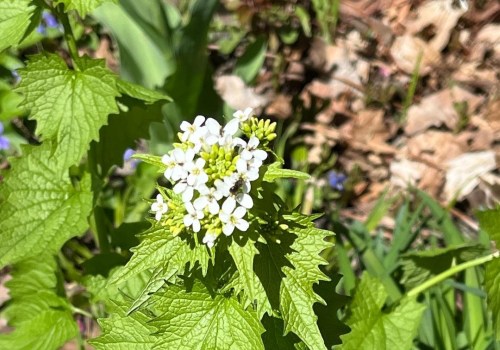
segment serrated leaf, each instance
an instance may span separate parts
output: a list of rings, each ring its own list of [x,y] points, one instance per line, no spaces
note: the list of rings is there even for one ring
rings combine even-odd
[[[109,120],[109,124],[102,127],[99,133],[99,139],[100,141],[92,144],[91,151],[96,161],[100,166],[100,172],[104,177],[113,165],[121,166],[123,162],[123,154],[127,148],[136,148],[138,139],[145,139],[149,138],[149,132],[150,124],[154,122],[159,122],[163,120],[162,108],[165,101],[161,100],[149,105],[139,100],[125,97],[118,101],[126,106],[127,110],[117,115],[110,115]],[[152,100],[152,95],[142,93],[136,94],[137,98],[141,97],[147,100]],[[128,90],[127,94],[132,94],[136,92]]]
[[[297,335],[310,349],[322,349],[326,348],[317,325],[317,317],[313,312],[313,303],[324,301],[313,291],[313,284],[329,279],[319,270],[319,265],[325,265],[326,261],[319,256],[320,252],[332,245],[324,239],[332,234],[331,232],[315,228],[311,217],[299,214],[281,215],[280,227],[287,227],[285,231],[276,234],[274,238],[268,238],[266,244],[257,244],[260,254],[256,256],[255,271],[264,286],[271,305],[274,309],[278,308],[285,323],[285,334],[291,331]]]
[[[106,2],[113,2],[117,4],[118,0],[55,0],[56,3],[60,3],[64,4],[65,10],[67,12],[72,10],[76,10],[82,18]]]
[[[135,275],[143,271],[149,270],[154,271],[146,286],[138,296],[132,306],[130,312],[134,311],[148,300],[151,294],[157,291],[166,282],[175,282],[177,275],[183,273],[188,265],[192,270],[197,263],[201,268],[203,275],[206,275],[211,258],[205,246],[201,245],[190,244],[178,236],[173,235],[160,225],[154,225],[150,229],[141,235],[142,240],[140,244],[131,250],[135,253],[129,262],[112,276],[110,282],[116,284],[120,284]]]
[[[32,19],[37,17],[36,13],[41,11],[35,5],[33,0],[0,0],[0,52],[9,47],[18,44],[28,33],[27,32],[32,24]]]
[[[31,110],[31,118],[37,120],[37,131],[45,140],[50,139],[56,140],[58,148],[65,150],[60,155],[63,159],[63,163],[68,167],[79,162],[87,150],[90,142],[98,139],[100,127],[107,123],[108,114],[119,113],[115,100],[120,94],[116,85],[117,76],[106,68],[104,60],[94,60],[86,57],[75,60],[79,70],[72,70],[68,68],[62,58],[53,54],[40,54],[31,57],[26,67],[19,70],[21,81],[16,91],[20,92],[24,97],[21,107]]]
[[[99,319],[98,322],[101,327],[102,334],[98,337],[89,341],[90,344],[94,346],[96,350],[151,350],[158,337],[151,335],[157,330],[147,322],[151,319],[142,312],[138,311],[130,315],[127,315],[128,304],[123,303],[111,302],[110,317],[103,319]]]
[[[157,302],[164,313],[150,323],[157,328],[159,337],[153,349],[193,349],[208,350],[215,349],[264,349],[261,337],[264,329],[255,313],[249,310],[244,310],[238,301],[234,297],[227,298],[221,295],[211,296],[201,283],[195,283],[191,291],[186,292],[182,287],[172,286],[167,288],[163,294],[159,293],[155,296]]]
[[[500,338],[500,260],[497,258],[486,264],[485,277],[485,286],[487,294],[487,301],[488,307],[492,312],[495,331],[495,336],[498,341]],[[480,223],[481,230],[484,230],[495,243],[496,247],[500,247],[500,207],[494,209],[476,213]]]
[[[46,350],[57,349],[67,341],[76,336],[78,329],[71,312],[70,306],[66,299],[56,294],[58,283],[55,273],[56,267],[55,259],[48,255],[43,255],[36,258],[26,260],[13,266],[12,279],[7,284],[12,300],[5,312],[11,326],[16,328],[11,333],[0,336],[0,349],[24,349],[28,350],[35,349]]]
[[[293,252],[286,255],[293,267],[285,266],[283,270],[285,277],[282,282],[280,293],[280,310],[285,323],[285,333],[291,331],[298,335],[307,346],[312,349],[326,349],[317,324],[317,317],[313,310],[313,304],[317,302],[325,302],[313,290],[313,284],[330,280],[319,270],[319,266],[328,264],[319,254],[333,244],[324,240],[333,234],[328,231],[317,229],[307,216],[295,213],[291,215],[285,215],[284,219],[289,222],[289,231],[297,236],[291,247]]]
[[[240,291],[244,291],[244,297],[245,301],[243,306],[246,308],[255,302],[257,306],[257,313],[260,320],[266,311],[270,316],[272,312],[271,306],[263,286],[254,271],[254,258],[258,251],[252,241],[248,240],[243,247],[234,241],[229,248],[229,251],[238,270],[239,274],[235,283],[235,292],[237,295]]]
[[[310,175],[306,173],[300,171],[288,169],[284,169],[280,168],[281,164],[278,162],[269,165],[263,177],[263,181],[269,182],[273,182],[278,179],[285,178],[289,178],[302,179],[306,180],[310,178]]]
[[[351,314],[346,324],[351,328],[351,332],[341,337],[343,343],[340,349],[412,349],[413,345],[413,340],[416,335],[425,306],[419,303],[414,299],[410,298],[406,298],[401,301],[399,305],[387,312],[381,310],[387,298],[387,294],[382,283],[377,279],[364,272],[364,274],[357,288],[350,308]]]
[[[296,348],[298,344],[303,344],[297,336],[292,333],[290,333],[285,336],[283,335],[284,331],[284,327],[283,320],[273,317],[267,315],[262,319],[262,323],[266,331],[262,336],[263,342],[266,349],[279,350],[287,350],[291,349]]]
[[[0,238],[2,242],[0,246],[0,266],[10,263],[17,262],[25,258],[38,255],[43,252],[55,252],[59,250],[63,243],[70,238],[80,234],[87,228],[87,217],[91,210],[92,202],[92,195],[90,191],[90,180],[87,175],[82,179],[77,188],[73,187],[65,167],[57,153],[53,155],[51,144],[47,142],[40,146],[22,146],[24,157],[13,159],[11,163],[12,169],[7,173],[0,189],[0,223]]]

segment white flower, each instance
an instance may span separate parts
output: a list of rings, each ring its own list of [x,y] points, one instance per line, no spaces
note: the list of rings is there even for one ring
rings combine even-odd
[[[186,180],[185,180],[178,182],[173,188],[174,193],[182,195],[182,199],[184,203],[191,201],[191,198],[192,200],[194,194],[194,190],[193,186],[188,185]]]
[[[253,206],[253,201],[252,197],[249,194],[242,192],[238,193],[235,196],[236,201],[243,207],[247,209],[251,209]]]
[[[199,158],[194,162],[186,163],[185,168],[189,173],[187,177],[187,184],[194,187],[197,187],[204,184],[208,181],[208,176],[204,170],[205,163],[205,159]]]
[[[222,197],[226,197],[230,195],[230,189],[233,187],[236,180],[231,177],[225,177],[223,180],[217,179],[213,182],[216,188],[216,192]]]
[[[259,140],[256,136],[252,136],[244,147],[240,154],[241,158],[248,161],[252,159],[257,159],[263,162],[267,157],[267,152],[263,150],[257,149],[257,148],[259,144]]]
[[[223,130],[223,133],[222,138],[226,139],[224,140],[229,140],[229,138],[232,142],[232,137],[236,134],[239,129],[239,121],[236,119],[232,119],[226,124]],[[220,140],[219,143],[220,145]]]
[[[233,118],[237,120],[241,123],[242,123],[249,119],[253,114],[253,109],[251,108],[247,108],[243,111],[239,110],[233,113]]]
[[[192,149],[187,149],[185,152],[181,149],[177,148],[172,151],[172,156],[175,160],[177,164],[172,171],[171,177],[173,181],[177,181],[182,179],[186,179],[188,175],[188,171],[185,166],[185,164],[190,164],[193,160],[196,152]]]
[[[205,216],[204,215],[203,211],[196,210],[190,202],[186,202],[185,205],[186,209],[188,213],[184,216],[183,221],[185,226],[187,227],[192,226],[193,231],[195,232],[199,232],[201,228],[200,219],[201,219]]]
[[[156,213],[155,214],[155,218],[158,222],[161,219],[162,215],[166,213],[168,210],[168,204],[163,201],[163,196],[159,193],[156,197],[156,202],[152,203],[151,207],[151,211]]]
[[[205,244],[210,248],[212,248],[214,244],[215,239],[216,241],[217,236],[215,233],[207,231],[202,241]]]
[[[203,210],[208,206],[209,212],[213,215],[219,214],[220,207],[218,201],[223,197],[222,193],[215,188],[209,188],[206,186],[202,186],[198,188],[200,195],[194,202],[195,209],[199,210]]]
[[[207,130],[204,140],[205,143],[210,146],[218,143],[221,135],[221,126],[216,120],[212,118],[208,118],[205,123]]]
[[[173,171],[177,164],[177,163],[173,156],[171,156],[166,154],[162,157],[162,161],[166,166],[166,171],[165,169],[164,175],[166,178],[170,180],[172,176]]]
[[[186,142],[188,141],[192,142],[200,138],[201,135],[205,129],[201,127],[204,121],[205,121],[205,117],[200,115],[199,114],[191,125],[188,121],[183,121],[180,126],[180,130],[184,131],[180,138],[182,142]]]
[[[236,163],[236,167],[239,178],[239,180],[243,181],[243,185],[242,187],[244,193],[248,193],[251,188],[251,182],[257,180],[259,177],[259,171],[257,167],[249,166],[249,163],[243,159],[240,158]]]
[[[248,229],[249,225],[247,221],[243,219],[246,213],[246,209],[242,207],[236,207],[236,202],[234,198],[230,197],[223,203],[221,212],[219,214],[219,218],[223,224],[223,233],[227,236],[231,235],[234,231],[235,227],[244,232]]]

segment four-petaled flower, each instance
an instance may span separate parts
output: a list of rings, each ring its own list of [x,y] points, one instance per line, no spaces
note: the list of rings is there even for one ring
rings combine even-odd
[[[183,121],[180,126],[180,130],[184,131],[180,138],[183,143],[188,141],[193,142],[197,142],[198,140],[203,134],[204,128],[203,130],[202,125],[205,120],[205,116],[198,115],[192,124],[186,121]]]
[[[204,213],[200,210],[196,210],[190,202],[186,202],[185,205],[187,212],[187,213],[184,217],[183,221],[185,226],[187,227],[192,226],[193,231],[197,233],[198,232],[199,232],[201,228],[200,219],[204,218]]]
[[[167,213],[168,209],[168,203],[165,203],[161,194],[156,195],[156,202],[152,203],[151,207],[151,211],[155,213],[155,220],[160,221],[163,214]]]
[[[246,209],[243,207],[236,207],[236,202],[234,198],[228,197],[224,203],[223,203],[221,212],[219,214],[220,219],[223,224],[223,228],[222,230],[225,235],[228,236],[232,234],[235,228],[237,228],[241,231],[245,231],[249,228],[249,223],[243,219],[246,213]]]

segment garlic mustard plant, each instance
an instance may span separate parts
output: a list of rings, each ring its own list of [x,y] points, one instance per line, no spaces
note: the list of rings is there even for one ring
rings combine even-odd
[[[255,122],[256,118],[251,107],[241,111],[236,111],[230,121],[223,127],[214,119],[198,115],[191,124],[185,121],[180,124],[179,143],[175,144],[175,148],[161,158],[165,168],[163,175],[171,183],[174,195],[180,196],[186,212],[181,230],[204,233],[202,241],[210,248],[214,245],[219,235],[223,233],[227,236],[232,235],[235,229],[245,233],[249,227],[247,211],[253,207],[254,201],[250,193],[253,182],[259,179],[259,171],[268,157],[267,144],[275,138],[275,123],[263,123]],[[150,205],[157,221],[169,222],[168,203],[172,199],[159,193],[156,201]]]

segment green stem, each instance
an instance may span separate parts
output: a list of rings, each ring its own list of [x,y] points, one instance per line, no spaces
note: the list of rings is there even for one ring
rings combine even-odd
[[[64,11],[63,5],[61,4],[54,8],[54,12],[57,17],[62,25],[64,30],[64,37],[68,47],[69,53],[71,57],[73,65],[76,70],[80,70],[77,64],[79,56],[75,38],[72,29],[69,19],[68,15]]]
[[[91,319],[93,319],[93,315],[86,311],[74,306],[75,305],[71,305],[71,309],[72,313],[79,314]]]
[[[454,275],[457,273],[472,267],[478,266],[490,261],[500,256],[500,251],[498,251],[489,255],[474,259],[452,267],[428,280],[422,284],[414,288],[407,293],[407,297],[414,297],[437,284]]]

